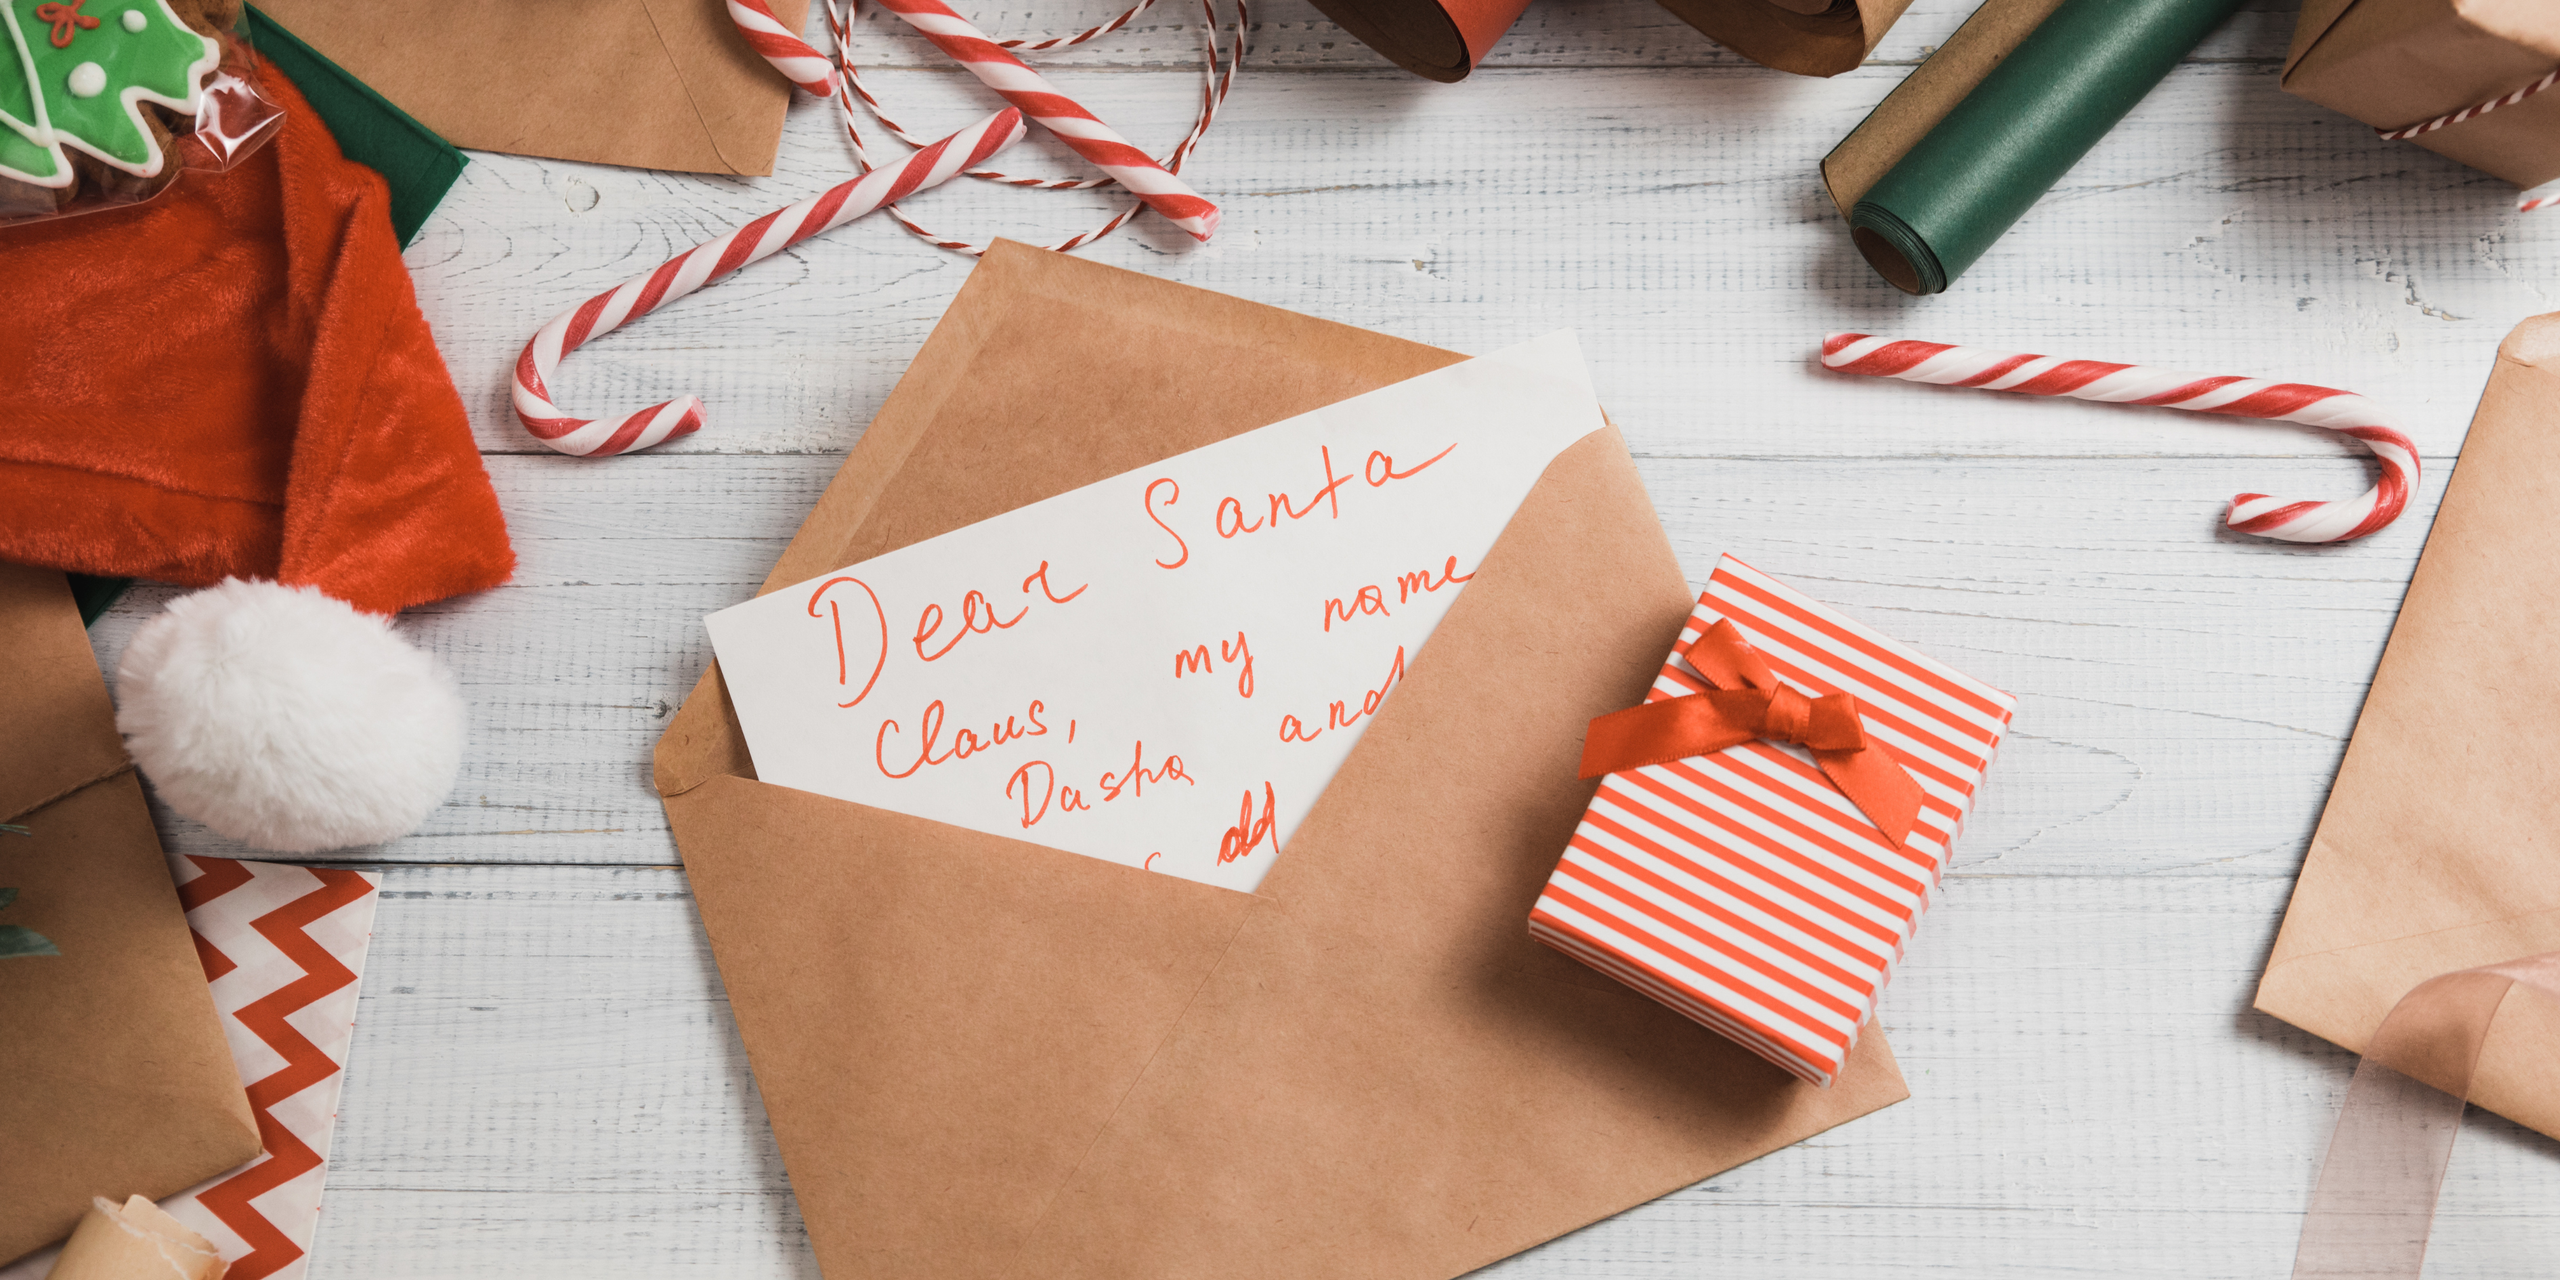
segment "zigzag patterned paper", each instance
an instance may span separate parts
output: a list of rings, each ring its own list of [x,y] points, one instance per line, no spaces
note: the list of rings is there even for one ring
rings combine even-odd
[[[259,1123],[264,1152],[258,1159],[162,1202],[162,1208],[215,1244],[230,1266],[225,1280],[301,1280],[317,1224],[327,1157],[379,887],[379,879],[358,872],[185,855],[174,860],[184,904],[232,1052]],[[48,1249],[0,1272],[0,1280],[42,1280],[57,1252]]]

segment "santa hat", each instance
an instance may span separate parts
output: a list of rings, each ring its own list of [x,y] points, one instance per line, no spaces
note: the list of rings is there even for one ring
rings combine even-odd
[[[387,840],[414,828],[451,788],[462,749],[462,702],[450,674],[391,630],[398,610],[504,582],[515,560],[463,407],[419,310],[390,223],[382,177],[343,156],[325,126],[272,64],[261,64],[262,89],[285,108],[280,136],[227,174],[190,174],[147,205],[1,230],[0,384],[16,394],[0,450],[0,559],[97,575],[139,577],[208,589],[179,599],[132,638],[119,669],[120,724],[140,768],[171,807],[235,838],[276,851],[305,852]]]

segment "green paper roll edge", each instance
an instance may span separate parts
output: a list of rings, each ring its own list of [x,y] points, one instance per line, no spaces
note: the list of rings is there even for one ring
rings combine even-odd
[[[1993,0],[1966,25],[1987,24],[1970,42],[1962,29],[1825,159],[1824,175],[1851,226],[1853,243],[1878,274],[1905,292],[1923,296],[1943,291],[1979,258],[2240,4],[2242,0],[2064,0],[2058,5],[2027,0]],[[1929,110],[1929,79],[1942,73],[1975,81],[1863,190],[1855,190],[1855,170],[1874,161],[1871,131],[1893,132],[1897,109]],[[2048,10],[2004,48],[2000,28],[2039,8]],[[1941,57],[1966,65],[1932,69]],[[1897,103],[1907,89],[1918,95],[1912,104]]]
[[[344,155],[383,174],[390,188],[395,237],[405,247],[465,170],[468,158],[450,143],[251,4],[242,17],[252,45],[292,80],[337,140]]]

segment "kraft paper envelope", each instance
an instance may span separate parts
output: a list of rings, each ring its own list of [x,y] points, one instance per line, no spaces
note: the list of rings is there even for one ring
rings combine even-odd
[[[2560,312],[2525,321],[2504,342],[2313,840],[2255,1001],[2257,1008],[2360,1053],[2395,1001],[2423,980],[2451,971],[2560,949],[2560,698],[2560,452]],[[2521,997],[2502,1004],[2470,1090],[2470,1101],[2560,1138],[2560,1014],[2544,1001]]]
[[[657,782],[821,1268],[834,1280],[866,1276],[1454,1276],[1906,1097],[1888,1048],[1871,1032],[1839,1085],[1822,1092],[1527,937],[1526,916],[1593,789],[1573,776],[1588,718],[1637,703],[1693,598],[1614,429],[1588,435],[1553,462],[1255,894],[1250,895],[757,782],[715,670],[706,675],[657,747]],[[986,255],[766,582],[767,590],[1461,359],[1452,353],[1003,242]]]
[[[0,730],[0,821],[26,827],[30,835],[0,834],[0,886],[19,890],[0,922],[32,928],[56,945],[59,955],[0,959],[0,1266],[70,1233],[98,1196],[168,1196],[258,1156],[260,1135],[139,782],[114,725],[114,707],[63,573],[0,563],[0,668],[7,671],[7,727]]]
[[[470,149],[668,170],[739,175],[770,175],[792,88],[744,43],[719,0],[256,0],[259,9],[448,141]],[[771,0],[770,7],[792,30],[800,29],[810,0]]]

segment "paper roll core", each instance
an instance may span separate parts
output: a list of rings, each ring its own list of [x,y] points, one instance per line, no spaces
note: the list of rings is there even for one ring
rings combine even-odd
[[[1906,293],[1923,296],[1942,292],[1948,283],[1942,266],[1923,240],[1906,223],[1886,210],[1862,203],[1854,208],[1851,222],[1853,243],[1873,269],[1890,283]]]

